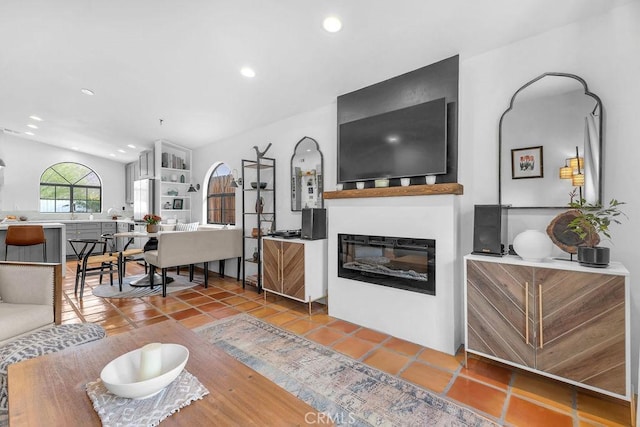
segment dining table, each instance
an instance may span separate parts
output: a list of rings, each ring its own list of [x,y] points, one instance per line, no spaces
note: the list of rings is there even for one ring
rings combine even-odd
[[[126,232],[122,232],[114,233],[114,238],[128,239],[124,245],[121,253],[127,250],[128,247],[133,243],[135,239],[142,239],[140,238],[148,239],[144,246],[143,251],[154,250],[157,248],[158,237],[160,232],[151,233],[144,231],[130,231]],[[142,274],[132,279],[129,283],[130,286],[137,287],[151,287],[150,272],[147,274]],[[158,284],[162,283],[162,277],[157,273],[154,274],[154,284]],[[167,283],[172,282],[174,279],[170,277],[167,277]]]

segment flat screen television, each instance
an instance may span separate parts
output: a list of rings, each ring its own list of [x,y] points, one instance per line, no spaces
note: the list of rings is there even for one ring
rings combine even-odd
[[[447,170],[447,128],[446,103],[444,97],[435,100],[361,119],[341,124],[339,128],[338,157],[338,182],[348,182],[387,178],[422,176],[432,174],[445,174]]]

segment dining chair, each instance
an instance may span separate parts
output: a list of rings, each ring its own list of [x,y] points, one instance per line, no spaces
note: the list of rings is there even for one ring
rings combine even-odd
[[[46,248],[46,238],[44,233],[44,229],[42,225],[16,225],[14,226],[10,225],[7,229],[5,237],[5,261],[7,260],[8,250],[8,246],[22,246],[43,245],[43,261],[47,263]]]
[[[99,283],[102,283],[103,275],[109,274],[110,280],[110,285],[113,286],[113,277],[114,273],[118,273],[118,278],[119,290],[122,291],[122,276],[120,266],[120,253],[107,251],[109,241],[101,238],[99,239],[69,239],[68,241],[77,257],[74,294],[78,294],[78,287],[80,287],[80,299],[82,299],[87,275],[100,275]]]

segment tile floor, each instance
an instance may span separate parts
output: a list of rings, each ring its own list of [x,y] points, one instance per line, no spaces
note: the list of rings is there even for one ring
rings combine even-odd
[[[86,287],[83,301],[73,295],[75,263],[68,263],[63,292],[63,323],[92,322],[100,324],[112,335],[173,318],[191,329],[241,312],[245,312],[307,338],[388,373],[402,378],[439,395],[475,410],[490,419],[507,426],[631,426],[631,417],[628,403],[595,395],[565,384],[476,358],[469,358],[468,366],[464,368],[464,352],[452,356],[329,316],[324,305],[314,304],[310,316],[307,305],[272,295],[266,299],[253,288],[242,289],[241,283],[232,278],[219,278],[216,273],[210,275],[208,289],[202,285],[202,275],[197,273],[195,279],[200,285],[185,291],[168,294],[166,298],[159,296],[131,299],[104,299],[94,296]],[[128,264],[128,274],[143,273],[142,266]],[[97,285],[98,278],[87,278],[88,289]]]

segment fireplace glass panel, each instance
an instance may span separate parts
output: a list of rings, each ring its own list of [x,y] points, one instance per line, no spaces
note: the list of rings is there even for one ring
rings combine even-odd
[[[435,295],[435,260],[436,253],[435,240],[397,237],[344,234],[339,234],[338,267],[338,276],[345,278],[411,291]]]

